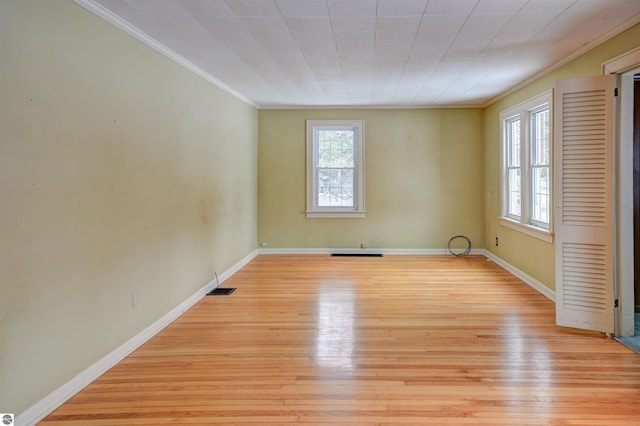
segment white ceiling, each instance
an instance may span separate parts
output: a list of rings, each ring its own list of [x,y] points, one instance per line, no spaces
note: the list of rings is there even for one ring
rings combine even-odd
[[[375,106],[398,107],[442,106],[480,106],[534,76],[569,59],[640,21],[640,0],[75,0],[239,97],[261,108]]]

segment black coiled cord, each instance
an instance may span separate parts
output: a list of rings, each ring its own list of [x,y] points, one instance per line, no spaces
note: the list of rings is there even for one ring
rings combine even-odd
[[[471,242],[469,238],[463,235],[456,235],[449,240],[447,247],[449,252],[453,255],[458,257],[465,256],[469,254],[471,250]],[[452,250],[451,246],[452,242],[457,239],[462,239],[466,240],[467,244],[467,248],[462,251],[456,251]]]

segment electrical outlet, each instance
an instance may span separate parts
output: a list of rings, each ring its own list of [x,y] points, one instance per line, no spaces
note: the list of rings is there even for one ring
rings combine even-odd
[[[131,295],[131,300],[132,308],[136,308],[139,302],[139,295],[137,291],[133,291]]]
[[[497,237],[495,237],[495,246],[498,247],[499,245],[499,238]]]

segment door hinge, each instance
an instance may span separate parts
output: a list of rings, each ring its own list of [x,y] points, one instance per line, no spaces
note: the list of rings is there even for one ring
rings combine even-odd
[[[614,304],[614,308],[618,308],[619,307],[619,303],[618,299],[615,299]]]
[[[618,95],[618,88],[614,88],[614,96],[617,97]]]

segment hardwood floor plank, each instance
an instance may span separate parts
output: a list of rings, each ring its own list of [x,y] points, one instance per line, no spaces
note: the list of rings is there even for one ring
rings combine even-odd
[[[602,334],[555,326],[555,304],[483,256],[386,256],[382,258],[337,258],[321,255],[261,255],[229,279],[224,285],[238,288],[230,297],[205,297],[165,329],[46,418],[42,425],[149,425],[153,424],[316,425],[425,425],[640,425],[640,356]]]

